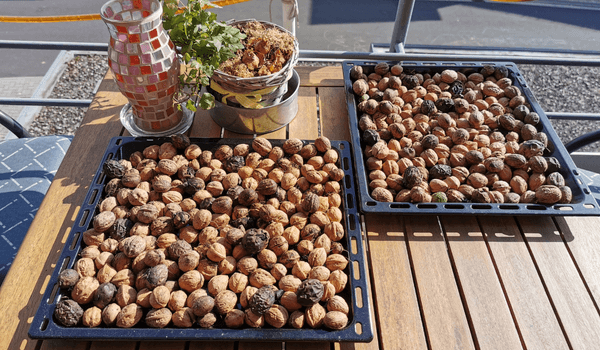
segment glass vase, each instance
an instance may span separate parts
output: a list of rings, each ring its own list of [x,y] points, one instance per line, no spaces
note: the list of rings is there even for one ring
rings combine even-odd
[[[111,0],[101,7],[101,16],[108,28],[110,35],[108,54],[108,63],[120,92],[128,98],[128,103],[123,107],[120,117],[125,128],[134,136],[164,136],[185,132],[192,123],[193,113],[175,102],[173,97],[178,91],[180,66],[174,46],[162,24],[162,6],[160,0]]]

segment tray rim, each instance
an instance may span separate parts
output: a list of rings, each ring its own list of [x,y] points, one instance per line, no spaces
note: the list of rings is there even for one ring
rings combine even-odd
[[[357,203],[358,197],[355,190],[351,144],[347,141],[330,140],[332,145],[340,154],[340,168],[344,170],[345,175],[341,183],[344,192],[342,198],[346,212],[344,216],[349,263],[348,268],[348,284],[352,317],[347,327],[341,330],[313,329],[309,328],[297,329],[278,329],[273,327],[232,329],[228,328],[212,328],[206,329],[195,326],[190,328],[176,328],[171,323],[169,328],[152,328],[148,327],[116,328],[100,327],[90,328],[80,325],[76,327],[64,327],[54,322],[53,313],[56,304],[60,299],[61,293],[57,286],[58,275],[62,270],[73,266],[82,247],[82,234],[89,226],[94,215],[94,211],[102,195],[104,177],[102,166],[106,160],[116,156],[127,143],[158,142],[170,141],[168,137],[142,137],[119,136],[111,138],[109,143],[64,245],[30,326],[28,334],[32,339],[71,339],[92,341],[97,340],[116,340],[120,341],[161,340],[187,341],[198,340],[225,341],[319,341],[342,342],[370,342],[374,336],[374,329],[371,304],[363,242],[364,237],[361,228]],[[219,138],[190,138],[193,143],[213,143],[215,147],[222,144],[250,143],[253,139]],[[355,294],[360,289],[360,308]],[[275,145],[286,140],[268,140]],[[361,331],[360,335],[355,331],[358,327]],[[301,140],[305,143],[315,140]],[[355,253],[351,247],[356,247]]]
[[[595,216],[600,215],[600,204],[596,202],[589,189],[582,179],[572,159],[550,123],[549,119],[538,103],[515,63],[511,62],[481,61],[482,62],[464,61],[375,60],[344,60],[342,64],[345,94],[348,111],[348,119],[353,148],[357,185],[361,213],[368,213],[406,215],[511,215],[522,216],[541,215],[564,216]],[[356,106],[356,99],[352,90],[352,82],[349,75],[350,68],[355,65],[374,66],[382,61],[391,64],[401,64],[404,69],[461,69],[478,68],[488,65],[506,67],[511,73],[535,112],[539,114],[541,121],[549,140],[554,146],[553,156],[559,155],[561,160],[561,174],[568,176],[583,194],[583,201],[576,203],[547,205],[520,203],[516,204],[498,203],[476,203],[472,202],[460,203],[419,203],[397,202],[380,202],[373,199],[367,189],[368,183],[361,143]]]

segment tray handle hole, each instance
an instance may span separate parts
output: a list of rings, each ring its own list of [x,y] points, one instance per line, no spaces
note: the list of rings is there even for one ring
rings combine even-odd
[[[410,208],[410,204],[390,204],[390,208],[399,209],[408,209]]]
[[[519,206],[517,205],[500,205],[499,208],[503,210],[518,210],[519,208]]]
[[[52,291],[47,301],[47,304],[50,305],[54,304],[54,301],[59,290],[58,283],[57,283],[53,285]]]
[[[346,157],[344,157],[343,160],[343,167],[345,171],[349,170],[349,159]]]
[[[350,215],[349,216],[349,225],[351,230],[355,230],[356,229],[356,225],[355,221],[356,219],[354,215],[352,214]]]
[[[369,201],[365,203],[367,206],[377,206],[377,202]]]
[[[548,209],[544,206],[540,205],[529,205],[528,204],[527,209],[532,210],[546,210]]]
[[[44,320],[43,320],[41,325],[40,328],[41,331],[45,331],[47,328],[49,323],[49,319],[48,318],[44,318]]]
[[[574,208],[570,206],[558,205],[554,207],[556,209],[562,211],[573,211],[574,209]]]
[[[357,261],[352,261],[353,265],[354,275],[354,279],[358,281],[359,280],[361,279],[359,267],[359,262]]]
[[[583,208],[590,209],[594,209],[595,207],[595,205],[589,203],[582,205],[585,207]]]
[[[359,335],[361,335],[363,331],[363,328],[361,323],[359,322],[358,321],[355,325],[355,333]]]
[[[85,228],[84,226],[89,214],[89,210],[85,210],[82,215],[81,219],[79,223],[79,227]]]
[[[583,188],[584,193],[588,194],[587,195],[591,194],[590,190],[587,188]]]
[[[356,301],[356,305],[358,308],[362,308],[363,306],[362,294],[362,290],[360,287],[356,287],[355,289]]]
[[[121,145],[123,141],[120,137],[119,139],[116,140],[115,144],[117,145]]]
[[[348,209],[353,209],[354,207],[354,203],[353,196],[350,194],[346,194],[347,202]]]
[[[81,233],[80,232],[76,232],[73,237],[73,240],[69,248],[70,250],[74,250],[76,248],[77,244],[78,241]]]
[[[477,205],[471,205],[472,209],[482,209],[487,210],[492,209],[491,205],[486,205],[481,204]]]
[[[357,243],[357,241],[355,237],[352,237],[351,240],[351,253],[354,255],[358,254]]]
[[[574,175],[579,176],[580,175],[578,171],[576,170],[578,169],[573,169],[572,171]]]
[[[96,189],[95,188],[90,197],[90,199],[88,202],[88,205],[92,205],[93,204],[95,200],[97,195],[98,195],[98,190]]]
[[[448,204],[444,205],[444,208],[447,209],[461,210],[465,208],[465,206],[460,204]]]

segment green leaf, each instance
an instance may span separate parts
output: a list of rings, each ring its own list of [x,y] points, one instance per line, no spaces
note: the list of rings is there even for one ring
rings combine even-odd
[[[212,108],[215,106],[214,97],[214,96],[208,93],[204,93],[201,97],[199,102],[200,108],[207,110]]]

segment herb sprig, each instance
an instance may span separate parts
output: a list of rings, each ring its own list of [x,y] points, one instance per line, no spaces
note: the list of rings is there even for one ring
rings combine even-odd
[[[189,0],[185,6],[179,6],[179,0],[163,0],[163,28],[168,31],[170,37],[187,68],[179,75],[180,83],[183,88],[180,92],[187,99],[186,107],[192,111],[196,111],[192,97],[197,96],[200,108],[208,109],[214,106],[214,96],[206,92],[198,97],[202,86],[208,86],[213,72],[227,59],[235,57],[236,51],[244,48],[241,41],[246,36],[237,29],[222,22],[218,22],[216,14],[209,12],[207,8],[220,8],[207,0]]]

